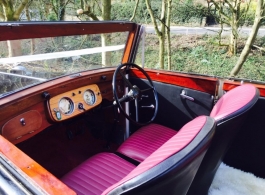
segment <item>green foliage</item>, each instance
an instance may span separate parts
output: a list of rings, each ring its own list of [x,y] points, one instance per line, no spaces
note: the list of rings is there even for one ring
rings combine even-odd
[[[241,25],[245,25],[250,26],[248,25],[253,25],[255,17],[255,14],[257,2],[253,2],[253,0],[250,4],[250,5],[247,12],[247,9],[246,4],[243,4],[243,7],[242,5],[241,9],[244,13],[244,11],[246,12],[244,16],[243,18],[242,16],[241,22],[240,20]]]
[[[193,23],[198,23],[200,24],[203,18],[208,16],[208,9],[202,5],[200,4],[195,4],[192,2],[187,2],[185,3],[181,3],[177,5],[174,6],[172,10],[172,23],[178,24]]]
[[[50,12],[47,16],[47,20],[50,21],[57,21],[58,19],[55,13],[53,11],[51,14]]]
[[[172,4],[172,13],[171,18],[172,23],[178,24],[191,23],[196,23],[200,24],[202,20],[202,18],[207,16],[208,14],[208,9],[199,4],[195,4],[191,1],[188,1],[184,3],[177,3],[175,0]],[[126,2],[122,3],[122,2],[113,3],[112,6],[112,11],[111,15],[112,20],[129,20],[132,16],[135,5],[135,1],[129,1],[131,2]],[[151,19],[145,3],[145,1],[141,1],[139,4],[136,14],[136,15],[133,21],[137,23],[151,24]],[[151,4],[152,9],[154,10],[154,14],[157,20],[159,20],[160,16],[161,6],[161,1],[152,1]],[[100,11],[96,11],[98,16],[99,12]]]
[[[174,40],[172,43],[172,71],[176,71],[185,72],[193,74],[213,75],[219,77],[228,77],[230,72],[236,63],[239,55],[230,57],[224,52],[225,48],[212,43],[218,37],[203,35],[204,36],[186,35],[172,35],[172,40]],[[241,78],[260,81],[265,81],[265,65],[264,67],[265,56],[264,52],[257,50],[252,50],[250,55],[243,67],[237,76],[237,78]],[[154,35],[147,34],[145,47],[145,65],[146,67],[158,69],[157,63],[158,48]],[[265,47],[265,38],[261,37],[254,43],[262,47]],[[243,45],[246,40],[240,39],[239,41],[239,45]],[[137,63],[141,62],[139,59]]]
[[[240,13],[239,26],[244,26],[244,25],[248,26],[253,25],[255,17],[256,5],[257,3],[252,1],[249,6],[249,8],[247,3],[241,3]],[[219,18],[218,12],[219,11],[213,8],[215,7],[211,7],[211,8],[208,15],[214,17],[217,22],[219,22],[220,16]],[[231,17],[232,13],[229,7],[228,6],[224,6],[223,8],[223,12],[229,17]]]
[[[116,3],[112,4],[112,10],[111,15],[112,20],[129,20],[131,17],[133,13],[135,5],[135,3],[133,0],[132,2],[120,3]],[[136,15],[133,21],[137,23],[143,23],[148,24],[152,22],[148,11],[146,5],[144,1],[141,1],[138,6],[137,10]],[[152,2],[151,6],[154,11],[154,14],[157,19],[159,19],[160,15],[159,14],[161,10],[161,2]]]

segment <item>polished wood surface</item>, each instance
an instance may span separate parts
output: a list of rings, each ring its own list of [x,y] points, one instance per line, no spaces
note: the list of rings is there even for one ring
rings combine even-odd
[[[101,69],[83,72],[80,77],[74,78],[70,75],[37,85],[10,95],[8,97],[0,99],[0,106],[1,111],[0,114],[0,126],[2,121],[6,121],[5,122],[11,118],[16,116],[28,110],[32,106],[40,103],[45,104],[47,100],[43,97],[43,92],[47,92],[52,97],[77,88],[91,84],[97,84],[100,88],[104,85],[104,90],[100,89],[102,97],[102,99],[107,99],[111,101],[113,96],[112,93],[112,88],[111,84],[113,75],[115,68],[111,68]],[[104,77],[104,79],[101,78]]]
[[[19,115],[13,118],[4,124],[3,128],[2,129],[2,135],[7,139],[12,142],[20,139],[24,136],[28,134],[32,134],[33,133],[41,127],[42,123],[42,118],[39,112],[35,110],[31,110],[31,111],[26,112]]]
[[[93,84],[94,85],[90,85],[78,88],[58,95],[53,97],[49,100],[49,112],[52,119],[56,121],[60,121],[68,119],[81,114],[95,107],[101,103],[102,102],[102,98],[101,93],[97,85]],[[59,103],[62,99],[63,98],[68,98],[73,104],[73,110],[71,113],[67,114],[62,113],[65,111],[59,109]],[[94,94],[95,98],[95,101],[93,105],[88,105],[84,99],[84,94],[87,90],[91,90]],[[78,108],[78,104],[82,104],[82,105],[84,109],[80,109]],[[56,115],[57,111],[59,114],[60,118],[58,119]]]
[[[0,152],[4,157],[9,159],[9,160],[12,164],[12,166],[16,167],[17,171],[23,175],[27,180],[31,180],[38,186],[49,194],[59,195],[64,194],[75,195],[73,194],[77,194],[69,188],[64,184],[45,169],[33,160],[7,140],[2,136],[0,136]]]
[[[227,80],[225,81],[224,81],[223,85],[223,89],[224,91],[228,91],[236,87],[241,85],[242,83],[238,81],[233,81]],[[265,85],[260,84],[256,83],[248,83],[251,84],[258,88],[260,92],[260,97],[265,97]],[[243,82],[246,83],[248,82]]]
[[[39,128],[34,130],[33,132],[25,134],[21,137],[18,139],[9,140],[11,143],[16,144],[28,139],[33,136],[40,132],[51,125],[52,124],[47,121],[47,116],[45,106],[43,103],[44,102],[42,102],[30,107],[29,106],[26,110],[25,109],[23,113],[22,111],[22,116],[25,112],[26,113],[29,111],[35,111],[39,113],[41,117],[41,122]],[[8,121],[12,120],[18,116],[20,115],[18,113],[16,116],[8,118],[7,120],[1,120],[0,118],[0,126],[4,126],[4,124]]]
[[[104,33],[119,32],[134,31],[138,25],[134,23],[130,22],[119,21],[87,22],[81,22],[83,23],[77,22],[60,22],[60,27],[58,22],[12,22],[0,23],[0,41],[22,39],[27,39],[47,37],[66,36],[76,35],[99,34]],[[30,30],[28,29],[30,25]]]
[[[217,90],[217,83],[218,79],[210,77],[193,75],[177,73],[178,72],[172,72],[159,70],[145,69],[145,70],[153,81],[161,82],[169,84],[176,85],[204,92],[214,95],[216,94]],[[145,77],[141,72],[137,70],[133,70],[132,74],[130,75],[132,76],[140,78],[145,78]]]

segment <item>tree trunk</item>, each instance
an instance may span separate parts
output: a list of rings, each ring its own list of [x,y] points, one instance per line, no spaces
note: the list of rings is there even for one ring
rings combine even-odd
[[[164,59],[165,45],[165,36],[159,36],[159,61],[160,69],[164,69]]]
[[[22,55],[21,46],[21,41],[19,40],[13,40],[11,41],[7,41],[9,56],[9,57],[20,56]]]
[[[58,19],[59,21],[63,21],[65,17],[65,7],[66,5],[65,0],[59,0],[59,6],[58,10],[59,8],[58,13]]]
[[[167,13],[166,25],[167,27],[166,33],[167,39],[167,54],[168,64],[167,69],[170,70],[171,70],[172,66],[171,68],[171,44],[170,29],[171,16],[172,4],[172,0],[168,0]]]
[[[264,15],[264,0],[258,0],[257,2],[257,6],[256,11],[254,23],[252,27],[252,31],[247,40],[243,50],[236,64],[230,73],[230,77],[235,77],[238,73],[242,67],[248,56],[250,51],[251,47],[253,44],[257,35],[261,22]]]
[[[28,0],[23,0],[17,8],[15,11],[14,7],[14,3],[11,1],[7,1],[7,3],[1,3],[4,12],[3,14],[5,18],[5,21],[15,21],[19,20],[19,18],[23,10],[28,3]],[[16,40],[12,41],[7,41],[8,49],[9,53],[9,57],[18,56],[22,54],[21,49],[21,45],[20,40]]]
[[[28,4],[25,8],[26,16],[28,21],[32,21],[31,20],[29,9],[29,5]],[[31,55],[33,55],[35,50],[35,39],[31,39]]]
[[[229,48],[229,54],[232,55],[236,55],[237,51],[237,43],[238,33],[238,29],[239,23],[238,25],[240,14],[240,6],[241,2],[239,0],[235,2],[234,8],[232,14],[230,25],[231,25],[231,32]]]
[[[102,5],[102,16],[103,20],[110,20],[111,18],[111,0],[103,0]],[[111,52],[102,52],[102,66],[111,66]],[[102,47],[104,47],[110,45],[111,41],[111,38],[109,34],[103,34],[101,35]]]
[[[159,36],[159,60],[160,68],[163,69],[164,69],[165,50],[165,21],[166,23],[165,19],[166,5],[166,0],[162,0],[161,15],[160,19],[161,23],[161,34]]]

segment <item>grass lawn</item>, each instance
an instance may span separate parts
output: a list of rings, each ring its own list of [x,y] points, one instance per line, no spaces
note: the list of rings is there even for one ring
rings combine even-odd
[[[228,77],[230,72],[236,63],[239,56],[244,46],[246,39],[240,38],[238,44],[238,55],[231,57],[227,55],[227,47],[218,45],[218,39],[216,36],[202,35],[172,35],[171,41],[172,43],[172,70],[175,71],[208,75],[213,75],[219,77]],[[259,50],[253,47],[247,60],[244,64],[241,70],[237,76],[237,78],[241,78],[260,81],[265,81],[265,64],[264,66],[265,57],[264,52]],[[152,68],[159,69],[158,59],[158,55],[159,49],[158,40],[155,35],[151,34],[146,34],[145,55],[145,66]],[[256,40],[255,45],[258,45],[260,47],[265,47],[265,38],[262,37]],[[223,42],[228,42],[228,39],[224,38]],[[165,69],[167,65],[165,62]]]

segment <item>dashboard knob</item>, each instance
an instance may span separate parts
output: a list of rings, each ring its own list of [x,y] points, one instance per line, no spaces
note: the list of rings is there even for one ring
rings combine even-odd
[[[79,103],[78,105],[78,109],[81,110],[85,111],[85,110],[82,103]]]

